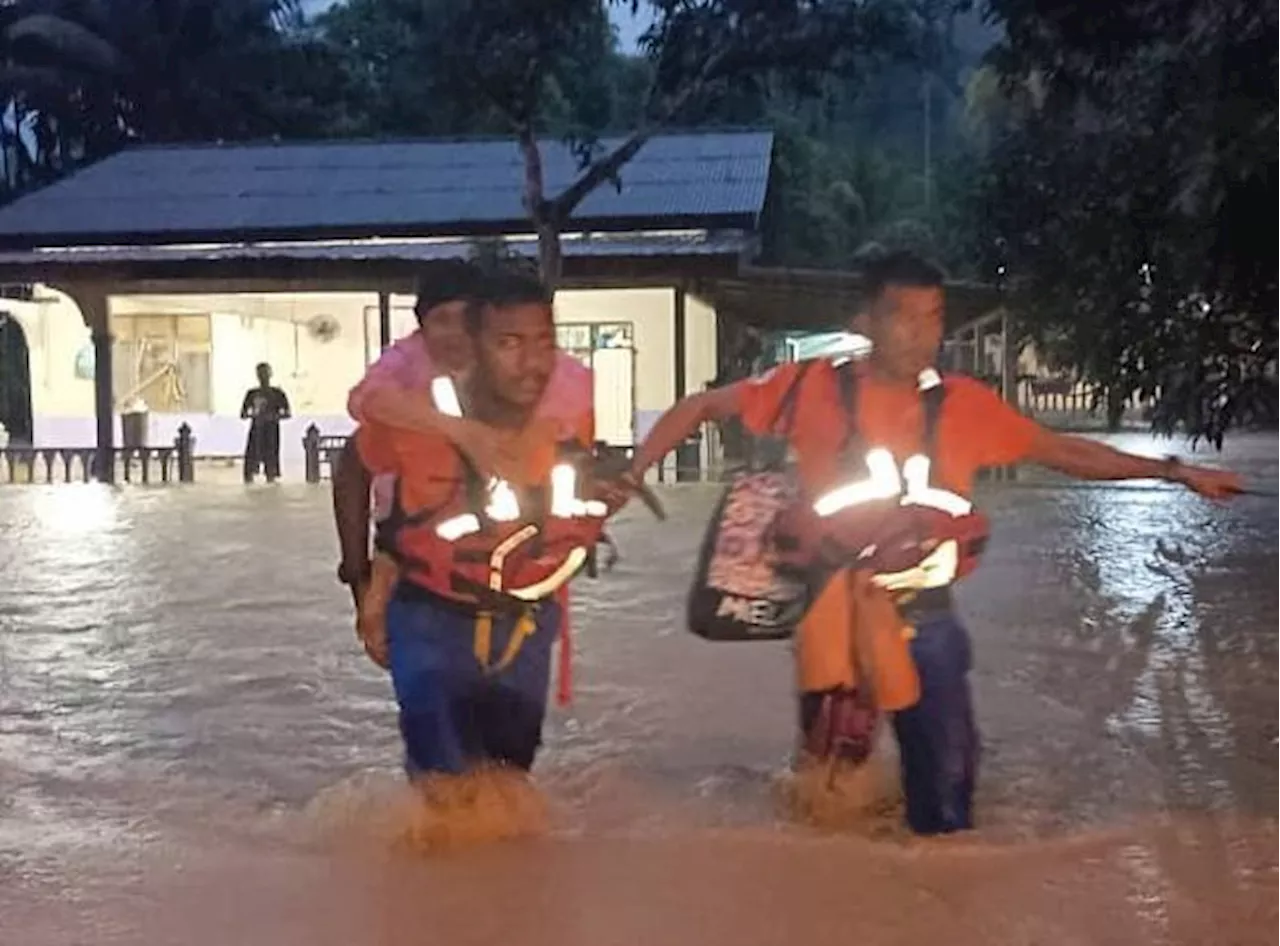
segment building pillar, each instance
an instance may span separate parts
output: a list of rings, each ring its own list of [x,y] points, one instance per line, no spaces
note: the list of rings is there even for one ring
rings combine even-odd
[[[1001,395],[1005,402],[1016,409],[1020,409],[1017,385],[1017,350],[1015,352],[1008,309],[1001,307],[1000,314],[1001,358],[1000,367]],[[1017,477],[1017,466],[1007,466],[1001,469],[1000,478],[1006,481],[1015,481]]]
[[[687,395],[687,290],[682,284],[674,290],[673,321],[673,375],[674,401],[679,401]],[[695,481],[700,477],[699,462],[702,431],[697,431],[687,441],[676,449],[675,459],[676,465],[675,476],[676,482]]]
[[[68,287],[57,286],[75,302],[90,333],[94,352],[94,393],[96,428],[94,475],[100,482],[115,483],[114,396],[113,371],[113,337],[111,333],[109,296],[104,286],[82,284]]]
[[[381,349],[385,351],[391,344],[391,314],[390,293],[381,289],[378,293],[379,337]]]
[[[1009,314],[1007,310],[1002,310],[1000,323],[1001,343],[1001,395],[1006,402],[1017,406],[1017,380],[1016,375],[1017,353],[1013,351]]]
[[[674,390],[674,400],[678,401],[687,395],[687,314],[687,294],[684,286],[675,288],[673,312],[673,341],[674,361],[673,368]]]

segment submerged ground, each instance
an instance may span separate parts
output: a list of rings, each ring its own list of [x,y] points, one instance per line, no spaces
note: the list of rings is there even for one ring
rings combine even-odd
[[[1088,944],[1276,943],[1277,661],[1276,438],[1254,436],[1206,458],[1241,468],[1272,495],[1220,508],[1163,487],[1076,488],[1045,479],[990,491],[984,499],[998,526],[988,561],[962,592],[976,647],[975,685],[986,742],[978,833],[930,844],[883,832],[824,833],[790,823],[777,806],[775,783],[791,748],[790,670],[783,645],[706,645],[682,631],[683,593],[713,491],[692,486],[667,493],[673,521],[662,527],[630,508],[616,530],[625,556],[613,575],[577,584],[578,701],[555,718],[538,776],[555,809],[551,837],[430,858],[388,851],[374,829],[398,790],[396,728],[388,684],[355,647],[347,598],[332,576],[337,563],[326,489],[299,485],[116,490],[91,486],[17,487],[0,491],[0,940],[7,944],[485,944],[511,941],[562,946],[809,943]]]

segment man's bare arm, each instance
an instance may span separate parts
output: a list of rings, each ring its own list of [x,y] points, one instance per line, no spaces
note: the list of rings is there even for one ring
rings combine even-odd
[[[334,468],[332,485],[334,517],[337,529],[341,556],[340,577],[350,585],[353,596],[357,598],[370,569],[370,554],[369,550],[371,477],[360,458],[354,437],[348,439]]]
[[[363,393],[359,403],[359,420],[413,432],[438,434],[446,438],[462,451],[481,472],[497,476],[512,477],[518,475],[518,464],[497,432],[466,417],[456,417],[439,412],[429,392],[389,385],[381,385]]]
[[[1083,437],[1061,434],[1041,428],[1032,441],[1028,459],[1041,465],[1080,479],[1091,480],[1113,480],[1147,478],[1164,480],[1173,468],[1167,460],[1142,457],[1120,451],[1100,442]]]
[[[436,409],[431,394],[426,391],[384,384],[367,391],[360,400],[358,421],[378,423],[387,426],[416,432],[439,433],[447,437],[454,431],[457,418],[442,414]]]
[[[670,452],[678,447],[705,422],[715,420],[726,420],[739,415],[741,408],[741,384],[732,384],[689,396],[676,403],[659,418],[635,453],[630,472],[635,479],[640,479],[649,468],[659,462]]]
[[[1060,434],[1041,428],[1033,439],[1027,459],[1079,479],[1092,480],[1159,479],[1184,485],[1209,498],[1225,498],[1243,491],[1243,483],[1239,476],[1231,472],[1184,464],[1175,460],[1146,458],[1123,452],[1097,441],[1082,437]]]

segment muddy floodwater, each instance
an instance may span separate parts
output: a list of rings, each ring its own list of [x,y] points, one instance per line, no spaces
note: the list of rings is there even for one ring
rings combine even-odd
[[[669,489],[666,526],[629,507],[615,529],[624,557],[612,575],[575,584],[576,703],[554,713],[537,775],[553,809],[548,836],[428,857],[395,849],[383,834],[400,797],[398,740],[389,683],[354,644],[349,601],[334,579],[336,555],[327,487],[200,485],[187,488],[17,487],[0,490],[0,942],[1,946],[512,944],[527,946],[782,946],[786,944],[1217,944],[1277,942],[1277,439],[1242,437],[1206,461],[1234,465],[1270,494],[1219,508],[1172,489],[1148,485],[1078,488],[1044,476],[982,494],[997,526],[989,557],[960,595],[975,642],[975,691],[985,744],[976,833],[939,841],[915,841],[894,830],[821,831],[792,822],[778,803],[778,781],[792,747],[791,673],[785,645],[707,645],[682,630],[683,597],[713,489]],[[1154,453],[1168,447],[1133,437],[1126,444]]]

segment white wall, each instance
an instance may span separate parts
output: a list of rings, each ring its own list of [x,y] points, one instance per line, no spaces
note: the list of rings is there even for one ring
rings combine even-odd
[[[686,294],[686,391],[690,394],[702,391],[717,374],[717,322],[715,309],[702,299]]]
[[[649,288],[594,290],[562,290],[556,294],[556,321],[562,323],[630,322],[633,326],[633,344],[635,351],[635,404],[637,435],[641,434],[656,417],[671,404],[674,396],[674,291],[669,287]]]
[[[327,433],[345,433],[353,427],[345,411],[346,394],[359,379],[366,368],[366,354],[377,351],[377,297],[371,293],[309,293],[297,294],[176,295],[126,296],[112,298],[112,318],[135,313],[207,315],[210,319],[210,379],[213,413],[153,414],[148,427],[152,444],[170,442],[183,422],[190,426],[196,439],[197,456],[235,456],[243,451],[246,428],[238,415],[245,391],[256,384],[255,365],[264,361],[273,366],[274,381],[289,397],[294,417],[282,425],[282,461],[288,476],[302,468],[303,456],[301,442],[306,429],[312,422]],[[328,341],[315,337],[307,324],[321,315],[335,318],[340,330]],[[366,324],[366,308],[372,324]]]
[[[307,425],[314,422],[326,433],[344,433],[353,426],[345,412],[346,395],[365,370],[367,356],[378,356],[377,296],[370,293],[313,293],[309,294],[160,295],[112,297],[112,316],[135,314],[205,315],[210,317],[210,377],[213,413],[152,415],[149,433],[152,444],[170,442],[183,421],[193,427],[199,455],[234,455],[242,452],[245,429],[238,412],[244,391],[255,383],[254,366],[261,360],[273,364],[276,381],[290,397],[295,417],[282,431],[284,462],[290,469],[301,463],[301,438]],[[37,287],[38,302],[0,302],[23,325],[30,348],[35,441],[41,446],[90,445],[95,439],[93,381],[75,377],[75,355],[92,341],[75,303],[47,287]],[[556,321],[581,323],[632,322],[635,353],[635,411],[637,436],[641,436],[674,399],[674,288],[659,287],[611,290],[562,290],[556,297]],[[686,383],[689,392],[699,391],[716,374],[715,312],[702,301],[688,296],[686,307]],[[392,338],[414,330],[411,297],[392,297]],[[333,316],[341,326],[337,337],[325,343],[313,338],[305,324],[320,314]]]
[[[562,291],[556,296],[557,322],[630,322],[634,325],[635,369],[635,442],[640,442],[662,413],[675,402],[675,287]],[[686,294],[685,313],[685,372],[686,394],[700,391],[717,375],[716,311],[703,300]]]
[[[94,396],[93,381],[76,377],[75,366],[77,354],[91,345],[91,336],[76,304],[68,297],[45,286],[37,286],[33,303],[0,299],[0,307],[11,314],[22,326],[28,343],[32,393],[33,439],[40,445],[84,445],[94,443]],[[90,436],[86,441],[82,434],[86,428]]]

